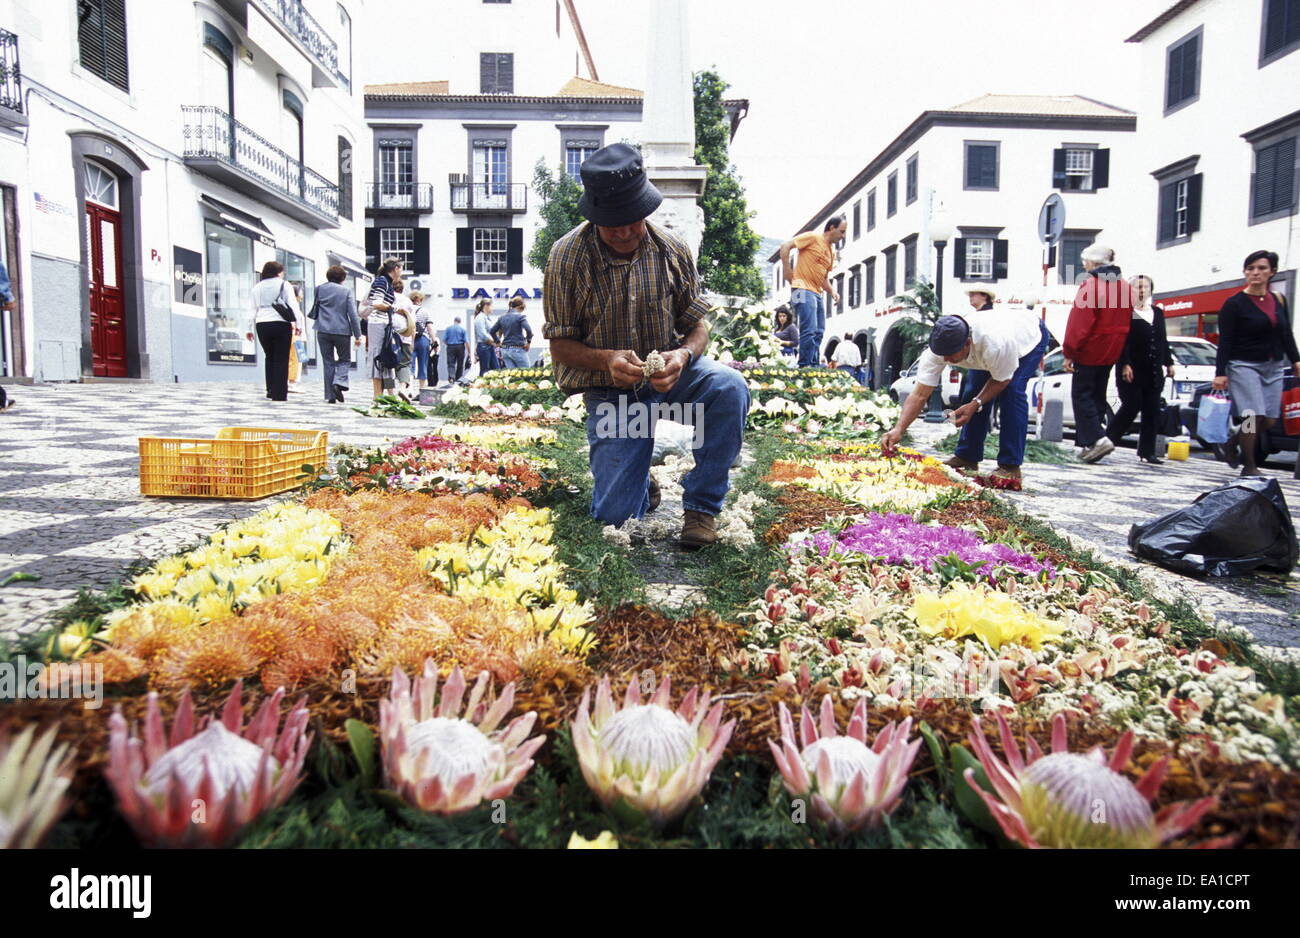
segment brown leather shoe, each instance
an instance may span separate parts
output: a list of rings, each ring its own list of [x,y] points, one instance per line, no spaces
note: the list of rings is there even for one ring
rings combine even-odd
[[[711,545],[718,541],[716,530],[715,518],[702,512],[690,510],[685,510],[683,527],[680,539],[683,546],[690,549],[694,549]]]
[[[944,464],[959,471],[966,472],[977,472],[979,463],[969,461],[955,455],[944,461]]]
[[[998,478],[1020,480],[1022,477],[1021,468],[1017,466],[1005,466],[1000,464],[990,475],[994,478]]]

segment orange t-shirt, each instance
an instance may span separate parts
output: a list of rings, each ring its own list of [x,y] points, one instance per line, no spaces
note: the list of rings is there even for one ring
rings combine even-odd
[[[835,261],[834,250],[822,234],[814,231],[808,231],[796,236],[793,242],[798,252],[794,269],[794,277],[791,283],[791,288],[823,292],[827,276]]]

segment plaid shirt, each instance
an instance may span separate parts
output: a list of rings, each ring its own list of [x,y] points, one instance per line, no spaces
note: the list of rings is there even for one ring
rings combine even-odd
[[[596,349],[631,350],[644,360],[651,351],[665,351],[678,347],[681,339],[701,321],[710,307],[701,297],[698,272],[689,248],[675,237],[647,221],[647,234],[631,259],[615,258],[603,245],[594,226],[585,222],[554,243],[544,274],[544,338],[576,340]],[[615,386],[608,374],[555,364],[556,384],[565,391]]]

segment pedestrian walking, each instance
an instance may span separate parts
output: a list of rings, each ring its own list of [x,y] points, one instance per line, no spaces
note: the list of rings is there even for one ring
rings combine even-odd
[[[403,275],[400,259],[390,257],[383,261],[371,286],[367,301],[368,313],[366,324],[367,370],[372,380],[374,398],[383,396],[386,375],[391,382],[391,371],[382,368],[376,360],[381,348],[396,296],[392,283]]]
[[[414,309],[415,334],[413,344],[414,369],[419,388],[426,388],[430,382],[429,364],[430,350],[432,345],[430,337],[432,332],[431,314],[426,311],[422,305],[425,299],[424,293],[413,291],[409,296]],[[436,372],[432,380],[436,385]]]
[[[781,245],[780,254],[785,279],[792,287],[790,304],[798,318],[799,344],[799,367],[817,367],[819,363],[819,351],[825,328],[826,314],[822,292],[829,292],[833,302],[838,303],[839,297],[828,276],[835,263],[835,246],[844,240],[848,224],[843,215],[835,215],[828,220],[821,234],[811,231],[802,233]],[[791,250],[798,250],[798,255],[793,266],[790,260]]]
[[[684,477],[682,545],[692,549],[717,542],[716,521],[729,487],[729,470],[741,450],[751,395],[740,372],[703,357],[708,341],[707,302],[701,294],[698,270],[691,249],[674,235],[647,220],[664,198],[645,175],[640,152],[621,142],[598,150],[580,166],[584,192],[578,207],[587,220],[555,242],[544,273],[545,336],[549,341],[558,386],[567,393],[585,393],[590,466],[594,479],[591,516],[616,526],[656,508],[661,497],[650,476],[655,421],[663,405],[695,422],[700,445],[694,451],[694,469]]]
[[[1045,326],[1031,311],[1014,309],[997,316],[942,316],[936,323],[918,363],[917,384],[904,402],[897,424],[881,438],[882,453],[892,457],[906,429],[925,410],[931,395],[942,379],[946,363],[971,369],[971,383],[979,387],[971,401],[952,411],[952,423],[962,428],[955,454],[946,464],[962,470],[977,471],[988,433],[993,402],[999,401],[1000,439],[998,466],[991,476],[1013,480],[1021,479],[1028,429],[1027,383],[1037,370],[1051,338]]]
[[[397,367],[394,370],[391,388],[398,397],[409,404],[414,400],[411,392],[412,374],[412,366],[414,359],[414,344],[416,333],[415,310],[410,296],[405,293],[403,280],[398,279],[393,285],[395,296],[393,305],[394,329],[400,337],[402,346]]]
[[[264,369],[267,398],[275,401],[286,401],[288,392],[289,364],[290,351],[302,314],[294,293],[284,279],[285,266],[275,261],[268,261],[262,269],[260,281],[253,287],[251,300],[255,310],[255,331],[264,354]]]
[[[344,395],[349,389],[349,373],[352,348],[360,345],[362,332],[354,292],[346,286],[347,272],[340,264],[326,269],[326,282],[317,286],[314,303],[308,317],[316,322],[316,334],[324,386],[324,399],[326,403],[344,402]]]
[[[1243,265],[1245,284],[1243,290],[1228,298],[1219,312],[1219,340],[1213,389],[1230,393],[1241,421],[1238,431],[1229,440],[1225,447],[1229,463],[1235,468],[1240,462],[1243,476],[1259,476],[1256,449],[1259,431],[1270,429],[1281,417],[1281,399],[1287,362],[1295,375],[1300,376],[1300,357],[1294,335],[1291,312],[1285,296],[1270,289],[1271,278],[1277,273],[1279,258],[1275,252],[1260,250],[1249,254]]]
[[[781,345],[781,354],[786,357],[796,357],[799,352],[799,330],[793,319],[789,306],[783,303],[776,309],[775,316],[774,334]]]
[[[533,333],[525,313],[526,303],[522,297],[514,297],[509,302],[508,312],[501,316],[491,331],[492,336],[499,346],[504,368],[517,369],[529,367],[528,353],[531,347]]]
[[[861,372],[862,360],[861,351],[853,340],[852,333],[846,332],[842,340],[837,346],[834,353],[834,363],[836,367],[851,374],[860,383],[864,383]]]
[[[1096,463],[1115,449],[1115,443],[1103,433],[1108,392],[1112,370],[1124,347],[1132,316],[1131,288],[1114,262],[1114,249],[1095,243],[1082,251],[1082,260],[1088,275],[1080,285],[1068,320],[1063,349],[1066,370],[1073,372],[1071,393],[1075,422],[1075,442],[1081,449],[1079,457],[1083,462]]]
[[[452,325],[447,328],[444,333],[444,342],[446,346],[447,362],[447,376],[449,382],[458,382],[462,379],[465,369],[466,343],[467,336],[464,328],[461,324],[461,317],[456,316]]]
[[[1139,442],[1137,452],[1139,459],[1150,464],[1162,464],[1155,448],[1158,424],[1162,411],[1162,391],[1166,378],[1174,375],[1174,362],[1168,342],[1164,312],[1161,307],[1152,303],[1153,281],[1147,275],[1139,275],[1131,279],[1133,310],[1128,334],[1116,366],[1118,370],[1117,383],[1121,406],[1111,419],[1105,435],[1116,446],[1132,426],[1134,419],[1140,415]]]
[[[428,334],[430,342],[429,365],[428,369],[429,385],[436,387],[441,383],[438,377],[440,357],[440,341],[430,319],[428,327]]]
[[[473,359],[478,361],[481,376],[498,367],[497,356],[497,345],[491,334],[496,321],[492,320],[492,304],[490,299],[482,299],[476,304],[473,322],[474,340]]]

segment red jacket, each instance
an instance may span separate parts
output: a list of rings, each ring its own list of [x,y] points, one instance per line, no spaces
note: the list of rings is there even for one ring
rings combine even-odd
[[[1102,366],[1115,365],[1124,347],[1132,316],[1131,285],[1122,278],[1119,267],[1109,265],[1095,269],[1080,286],[1068,320],[1063,349],[1065,357],[1076,364]]]

